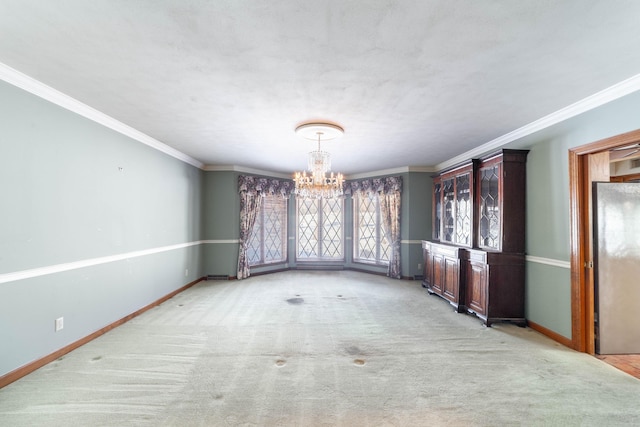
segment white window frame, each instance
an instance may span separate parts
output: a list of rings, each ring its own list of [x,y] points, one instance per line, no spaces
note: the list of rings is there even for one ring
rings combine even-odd
[[[258,239],[260,258],[258,261],[249,261],[249,267],[256,267],[273,264],[286,263],[288,259],[288,239],[287,235],[288,225],[288,200],[278,195],[267,195],[263,198],[260,210],[256,219],[255,227],[251,237],[250,248],[254,246],[255,239]],[[265,260],[267,252],[265,234],[264,222],[269,209],[273,209],[278,206],[281,210],[275,213],[280,215],[280,219],[282,223],[280,236],[276,236],[281,243],[281,248],[282,258]]]
[[[379,197],[377,194],[363,196],[370,198],[375,205],[375,209],[374,222],[375,220],[374,240],[375,256],[366,258],[361,256],[360,239],[361,241],[360,230],[360,224],[362,219],[360,215],[360,209],[361,197],[360,193],[355,193],[352,199],[353,215],[353,261],[357,263],[363,263],[384,266],[389,266],[389,260],[382,259],[383,252],[382,247],[383,244],[388,247],[388,243],[385,239],[385,235],[381,221],[381,217]]]
[[[317,244],[316,251],[319,255],[318,256],[308,257],[301,256],[300,233],[301,229],[300,218],[300,205],[305,200],[301,198],[296,198],[296,261],[301,262],[345,262],[345,247],[344,243],[345,239],[344,203],[344,199],[338,199],[340,203],[340,213],[338,217],[340,224],[340,244],[338,256],[326,256],[323,244],[324,238],[323,233],[324,227],[322,226],[324,219],[324,203],[327,202],[323,199],[312,199],[311,201],[318,203],[318,217],[317,221],[318,225],[318,233],[316,237]]]

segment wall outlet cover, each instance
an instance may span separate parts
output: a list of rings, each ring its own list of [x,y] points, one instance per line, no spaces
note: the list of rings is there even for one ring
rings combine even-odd
[[[55,319],[55,331],[57,332],[63,329],[64,325],[64,318],[62,317]]]

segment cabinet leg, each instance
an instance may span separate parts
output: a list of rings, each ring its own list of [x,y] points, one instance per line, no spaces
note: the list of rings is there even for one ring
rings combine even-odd
[[[494,323],[498,322],[509,323],[513,324],[519,327],[526,327],[527,323],[526,319],[514,318],[492,318],[494,319],[489,318],[484,321],[485,326],[490,327]]]

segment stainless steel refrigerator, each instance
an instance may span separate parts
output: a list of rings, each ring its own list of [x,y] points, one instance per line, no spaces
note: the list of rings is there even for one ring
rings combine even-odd
[[[594,183],[593,193],[595,274],[596,350],[597,354],[640,354],[640,183]]]

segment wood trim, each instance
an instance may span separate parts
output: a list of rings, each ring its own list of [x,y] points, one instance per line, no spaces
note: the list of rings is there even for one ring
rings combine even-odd
[[[594,258],[593,221],[593,202],[592,187],[594,182],[608,182],[610,179],[610,172],[609,151],[603,151],[599,152],[587,154],[582,156],[584,169],[584,180],[582,190],[584,203],[582,212],[583,232],[583,242],[581,246],[583,251],[585,260],[589,265],[593,265]],[[582,292],[584,296],[584,301],[583,310],[584,318],[583,325],[585,333],[585,352],[591,354],[595,354],[595,330],[594,326],[595,288],[594,268],[583,268],[583,281]]]
[[[574,151],[569,150],[570,213],[571,222],[570,231],[570,254],[571,276],[571,310],[572,338],[570,347],[578,351],[585,352],[585,335],[583,329],[583,323],[584,315],[583,311],[584,301],[584,297],[582,293],[584,255],[582,248],[583,237],[581,233],[583,228],[581,214],[583,204],[581,186],[583,171],[580,156]]]
[[[527,323],[530,328],[546,336],[563,345],[567,347],[572,348],[573,344],[572,340],[549,329],[543,326],[529,320],[527,320]]]
[[[640,129],[607,138],[568,150],[571,152],[580,155],[595,153],[608,150],[622,146],[640,142]]]
[[[640,173],[633,173],[635,174],[622,175],[614,176],[610,177],[610,181],[613,182],[627,182],[631,181],[640,180]]]
[[[23,377],[70,352],[95,339],[109,331],[127,322],[152,308],[157,306],[205,279],[205,277],[201,277],[168,294],[140,309],[108,325],[103,328],[41,358],[20,367],[0,377],[0,389]]]
[[[581,352],[589,352],[593,345],[593,325],[588,323],[593,317],[594,307],[588,303],[586,278],[584,265],[585,261],[586,244],[585,227],[590,222],[585,215],[589,215],[587,196],[584,181],[588,171],[585,163],[586,155],[611,150],[609,149],[640,142],[640,129],[625,133],[607,138],[569,150],[570,239],[571,291],[572,329],[571,348]]]

